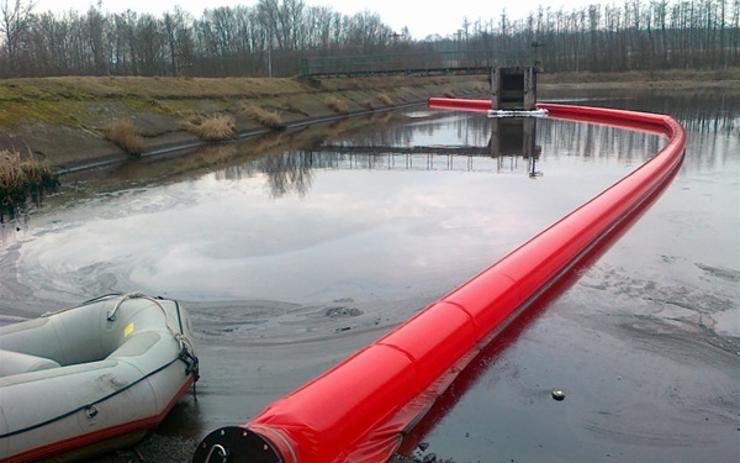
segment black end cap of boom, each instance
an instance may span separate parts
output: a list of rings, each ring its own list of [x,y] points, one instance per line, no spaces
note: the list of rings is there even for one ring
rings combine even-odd
[[[282,459],[272,443],[260,435],[245,428],[234,426],[229,426],[214,431],[204,438],[197,448],[191,463],[284,463]]]

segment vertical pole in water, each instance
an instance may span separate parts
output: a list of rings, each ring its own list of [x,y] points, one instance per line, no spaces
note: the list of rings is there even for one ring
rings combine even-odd
[[[490,149],[490,153],[491,157],[496,158],[501,155],[501,134],[500,119],[494,117],[491,121],[491,137],[489,143]]]
[[[523,110],[531,111],[536,109],[537,95],[537,70],[535,66],[527,66],[524,70],[524,93]]]
[[[522,122],[523,126],[522,135],[522,153],[523,157],[527,158],[536,156],[535,144],[536,138],[536,118],[525,118]]]
[[[496,110],[500,109],[501,87],[501,73],[495,63],[491,68],[490,82],[491,86],[490,94],[491,92],[491,109]]]

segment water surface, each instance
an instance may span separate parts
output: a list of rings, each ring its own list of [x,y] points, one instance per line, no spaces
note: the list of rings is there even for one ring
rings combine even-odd
[[[421,457],[433,452],[439,457],[468,462],[553,461],[686,461],[719,462],[738,461],[740,455],[740,233],[740,118],[736,98],[660,97],[602,100],[595,104],[674,114],[688,130],[687,152],[681,171],[665,194],[611,250],[583,274],[580,280],[556,300],[540,308],[509,337],[477,359],[406,442],[405,454]],[[558,403],[550,397],[553,388],[565,389],[567,399]],[[413,445],[425,441],[425,453]]]
[[[139,290],[181,299],[193,316],[202,368],[198,405],[186,401],[178,406],[159,433],[198,438],[218,426],[246,421],[263,407],[397,325],[645,161],[664,141],[656,136],[591,125],[539,119],[534,127],[500,126],[478,114],[418,110],[361,124],[269,137],[256,142],[205,149],[182,158],[129,165],[68,179],[65,189],[29,216],[0,228],[0,313],[7,318],[29,317],[106,292]],[[676,114],[689,128],[689,146],[682,170],[667,193],[577,284],[525,326],[516,341],[477,368],[474,378],[415,440],[431,443],[426,452],[458,461],[599,461],[607,455],[627,459],[728,461],[737,454],[740,353],[737,295],[740,278],[738,196],[739,126],[736,101],[713,96],[700,99],[665,97],[594,101],[599,105],[614,105]],[[548,398],[553,386],[567,390],[564,403]]]

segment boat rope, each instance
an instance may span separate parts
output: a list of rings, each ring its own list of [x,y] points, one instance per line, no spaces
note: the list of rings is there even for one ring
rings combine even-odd
[[[107,299],[115,297],[122,296],[122,293],[110,293],[108,294],[102,295],[85,301],[76,305],[68,306],[62,308],[54,311],[49,311],[42,314],[41,313],[41,317],[47,317],[55,315],[74,309],[78,308],[98,302]]]
[[[179,332],[170,325],[167,310],[161,305],[161,300],[138,292],[123,294],[107,294],[84,302],[77,306],[69,307],[53,312],[42,314],[45,317],[114,297],[120,297],[112,311],[108,312],[107,317],[109,321],[113,321],[118,310],[125,301],[133,299],[145,299],[155,304],[162,312],[165,318],[165,324],[178,344],[179,352],[177,357],[134,381],[114,391],[103,397],[44,421],[15,430],[0,434],[0,439],[10,437],[40,428],[84,411],[89,418],[94,418],[98,413],[96,406],[120,394],[180,361],[186,364],[185,375],[193,377],[193,385],[199,380],[199,361],[194,352],[192,341],[184,332],[182,325],[179,302],[175,301],[178,323],[180,327]]]
[[[185,348],[193,357],[194,348],[191,340],[184,332],[181,322],[180,311],[179,304],[176,303],[178,322],[181,326],[179,331],[171,326],[167,311],[161,303],[161,299],[149,296],[141,292],[131,292],[120,295],[120,299],[116,303],[113,309],[107,315],[107,320],[111,321],[115,320],[117,312],[124,302],[133,299],[144,299],[154,303],[157,308],[161,311],[165,319],[165,325],[178,343],[181,349]]]

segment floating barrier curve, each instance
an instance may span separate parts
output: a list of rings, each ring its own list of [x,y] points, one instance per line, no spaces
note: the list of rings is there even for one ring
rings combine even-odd
[[[679,123],[669,116],[622,110],[540,103],[539,109],[547,110],[551,118],[602,124],[668,136],[668,142],[657,154],[633,171],[392,331],[287,396],[276,401],[245,425],[217,429],[203,440],[196,451],[192,462],[311,463],[378,463],[387,461],[400,444],[403,436],[420,420],[463,368],[503,329],[627,218],[651,203],[651,199],[667,187],[680,166],[685,148],[686,135]],[[490,101],[431,98],[430,107],[487,112],[491,107]]]

